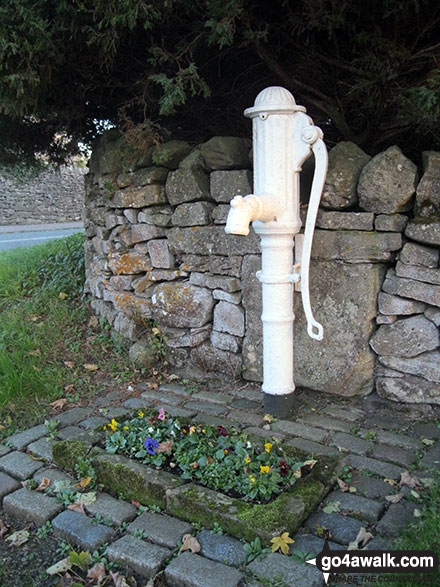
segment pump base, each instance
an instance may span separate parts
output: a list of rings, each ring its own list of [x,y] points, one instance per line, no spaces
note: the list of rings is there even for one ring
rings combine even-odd
[[[287,418],[294,415],[296,410],[295,394],[291,393],[279,395],[264,393],[264,409],[266,414],[270,414],[278,418],[286,419]]]

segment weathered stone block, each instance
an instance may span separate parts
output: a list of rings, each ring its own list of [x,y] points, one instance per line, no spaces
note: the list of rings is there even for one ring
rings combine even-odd
[[[151,300],[153,317],[157,322],[176,327],[197,327],[202,326],[211,319],[214,302],[209,290],[186,283],[162,284],[155,286]]]
[[[115,533],[113,529],[93,521],[85,515],[81,513],[69,510],[65,510],[53,519],[54,534],[70,542],[71,541],[79,545],[82,549],[92,551],[111,539]]]
[[[370,345],[377,354],[382,355],[396,355],[402,357],[413,357],[427,351],[435,349],[439,344],[439,334],[436,326],[422,315],[418,315],[410,318],[399,320],[390,325],[383,325],[375,332],[370,341]]]
[[[409,223],[405,231],[405,235],[414,240],[423,244],[434,245],[440,245],[440,221],[436,218],[419,218]]]
[[[192,226],[201,226],[210,224],[212,211],[214,207],[213,205],[207,202],[196,202],[192,203],[180,204],[174,212],[171,219],[171,223],[175,226],[183,227]]]
[[[41,526],[53,518],[64,508],[63,504],[59,502],[54,498],[39,492],[29,490],[25,487],[6,496],[3,500],[3,507],[5,512],[12,517],[23,521],[34,522],[37,526]]]
[[[394,253],[400,249],[402,245],[402,237],[400,233],[387,233],[344,231],[330,231],[316,230],[314,236],[312,251],[312,259],[325,260],[339,260],[351,263],[380,262],[389,261],[394,258]]]
[[[220,585],[223,587],[238,587],[242,584],[243,574],[237,570],[219,562],[213,561],[196,554],[186,552],[172,561],[166,568],[164,572],[166,583],[169,587],[217,587]]]
[[[18,450],[22,450],[29,444],[43,437],[47,433],[47,429],[45,425],[38,425],[8,437],[4,440],[12,445],[12,446]]]
[[[360,471],[370,471],[382,477],[400,480],[400,476],[402,471],[402,468],[390,463],[367,457],[350,454],[347,458],[349,464]]]
[[[271,553],[262,559],[251,562],[246,568],[264,582],[256,585],[276,584],[275,582],[282,578],[283,583],[292,587],[302,587],[306,585],[309,587],[321,587],[323,584],[323,575],[316,567],[294,560],[293,558],[284,556],[278,553]]]
[[[423,313],[426,308],[426,304],[418,301],[402,298],[398,296],[388,294],[384,292],[380,292],[378,296],[378,308],[381,313],[387,315],[408,315],[420,313]]]
[[[423,175],[417,187],[416,200],[416,212],[418,216],[423,216],[438,215],[440,208],[440,153],[432,151],[427,151],[422,154],[422,158],[424,171]]]
[[[410,279],[397,277],[394,270],[389,270],[383,285],[383,290],[387,293],[413,299],[427,303],[431,305],[440,307],[440,286],[427,284],[422,282]]]
[[[116,191],[111,202],[111,206],[118,208],[140,208],[148,206],[167,203],[164,187],[160,185],[153,184],[137,188],[127,188]]]
[[[168,243],[166,239],[161,239],[159,240],[150,240],[148,243],[148,250],[151,260],[153,267],[157,268],[170,269],[174,266],[174,257],[169,250]]]
[[[138,321],[142,321],[142,319],[152,317],[152,307],[150,298],[144,295],[139,295],[129,292],[113,292],[113,302],[116,309],[121,311],[128,316]]]
[[[252,230],[247,237],[228,235],[224,232],[224,228],[220,226],[209,227],[173,228],[167,233],[171,248],[178,254],[215,255],[225,256],[244,255],[260,252],[260,248],[259,239]]]
[[[223,136],[216,136],[201,145],[200,151],[208,167],[212,169],[242,169],[250,166],[249,151],[244,139],[236,137]]]
[[[122,500],[116,499],[108,494],[101,492],[97,492],[96,496],[96,500],[89,505],[85,506],[86,511],[94,516],[98,514],[105,518],[109,518],[114,525],[119,526],[124,522],[132,521],[136,517],[137,511],[134,505]]]
[[[168,169],[161,167],[151,167],[147,168],[142,168],[135,171],[125,172],[118,175],[116,181],[120,188],[133,187],[139,187],[154,184],[164,184],[168,175]]]
[[[224,202],[229,203],[232,198],[236,195],[240,195],[244,196],[248,194],[252,193],[251,182],[252,184],[252,176],[250,171],[246,170],[236,170],[232,171],[215,171],[210,174],[210,183],[211,195],[214,200],[219,203]]]
[[[173,140],[154,147],[152,151],[152,159],[155,164],[165,167],[168,169],[176,169],[179,164],[191,151],[191,146],[184,141]]]
[[[168,549],[144,541],[128,534],[111,544],[106,551],[106,555],[111,561],[120,565],[129,567],[143,577],[149,579],[155,576],[160,570],[166,560],[172,554]]]
[[[225,535],[222,535],[205,530],[204,530],[197,535],[197,539],[201,546],[201,555],[207,558],[233,566],[242,566],[246,561],[246,554],[243,547],[243,543],[235,539]]]
[[[334,230],[351,230],[372,231],[373,229],[374,214],[370,212],[363,212],[359,213],[353,212],[343,212],[319,210],[316,222],[316,226],[320,228]]]
[[[223,350],[232,352],[236,353],[240,351],[241,346],[239,340],[235,337],[230,335],[223,332],[219,332],[214,330],[211,335],[211,344],[215,347]]]
[[[426,317],[434,323],[437,327],[440,326],[440,308],[428,307],[426,311],[424,313]]]
[[[416,165],[406,158],[397,146],[392,146],[384,152],[377,155],[364,167],[360,176],[358,188],[359,202],[361,208],[371,212],[391,214],[401,212],[409,209],[411,205],[411,199],[415,192],[417,169]]]
[[[4,473],[0,473],[0,499],[6,495],[20,488],[21,486],[20,482],[15,479]]]
[[[137,220],[136,220],[131,223],[136,223],[136,222],[148,224],[153,224],[160,227],[165,227],[169,225],[171,221],[171,217],[173,212],[171,207],[159,207],[146,208],[139,213]]]
[[[408,265],[399,261],[398,260],[395,270],[398,277],[413,279],[419,281],[436,285],[440,285],[440,269],[434,269],[420,266],[416,265]]]
[[[410,265],[417,265],[425,267],[434,268],[438,267],[440,253],[438,249],[421,245],[416,243],[406,242],[399,256],[401,262]]]
[[[240,277],[243,258],[242,256],[232,255],[227,257],[218,255],[202,256],[195,254],[184,254],[182,257],[182,262],[181,269],[187,271],[195,271],[208,272],[216,274]]]
[[[123,495],[127,500],[136,499],[142,504],[150,506],[154,505],[164,508],[167,491],[176,488],[186,482],[168,472],[155,470],[121,455],[102,454],[93,459],[93,463],[97,476],[98,482],[103,484],[107,489]]]
[[[132,284],[135,277],[132,275],[117,275],[112,277],[107,281],[111,289],[123,291],[122,290],[128,291],[132,289]]]
[[[364,166],[369,162],[370,156],[363,152],[358,146],[351,142],[341,142],[332,148],[329,154],[329,163],[327,176],[321,201],[321,205],[325,208],[341,209],[354,206],[357,202],[357,186],[360,174]]]
[[[191,360],[202,369],[208,371],[214,370],[220,374],[224,374],[230,380],[231,377],[237,377],[241,375],[242,371],[242,359],[240,355],[212,347],[209,343],[203,343],[191,351]]]
[[[54,441],[48,437],[43,437],[27,446],[27,452],[33,456],[38,458],[42,458],[50,462],[52,461],[52,446]]]
[[[218,204],[212,211],[212,218],[214,222],[214,224],[222,224],[222,225],[226,224],[228,215],[230,208],[230,206],[225,204]]]
[[[109,258],[109,269],[116,275],[124,274],[125,275],[138,274],[150,270],[152,267],[151,261],[144,255],[137,253],[134,251],[129,251],[131,252],[121,254],[119,253],[110,253]]]
[[[430,381],[440,384],[440,352],[437,350],[435,351],[423,353],[415,357],[409,358],[404,358],[397,356],[383,356],[379,357],[380,362],[385,366],[402,372],[418,376]]]
[[[182,540],[183,535],[192,533],[193,528],[190,524],[166,515],[149,512],[144,512],[134,521],[128,526],[128,533],[134,533],[137,531],[144,531],[149,540],[160,545],[174,550]]]
[[[211,289],[221,289],[227,292],[235,292],[241,289],[241,284],[240,280],[232,277],[213,275],[206,273],[202,273],[192,272],[190,278],[190,283],[194,285],[202,286],[207,287]]]
[[[378,377],[376,384],[377,393],[382,397],[400,402],[417,403],[431,403],[440,404],[440,385],[430,382],[423,378],[410,375],[408,375],[403,378],[385,377]]]
[[[167,346],[171,348],[191,347],[195,347],[197,346],[209,338],[209,335],[211,330],[210,325],[204,327],[196,328],[191,329],[190,332],[184,331],[179,333],[171,334],[167,334],[168,338],[166,342]]]
[[[32,459],[27,455],[18,451],[13,451],[0,458],[0,469],[1,469],[8,474],[20,480],[25,480],[32,476],[37,470],[43,467],[43,463]]]
[[[383,232],[403,232],[408,222],[408,217],[402,214],[394,214],[390,215],[380,214],[375,218],[375,230]]]
[[[169,203],[175,206],[186,202],[190,202],[200,200],[210,200],[209,187],[209,177],[200,169],[178,169],[169,174],[165,187],[167,196]]]
[[[332,513],[328,514],[322,511],[313,515],[306,521],[305,526],[315,531],[317,531],[319,527],[324,527],[330,530],[333,540],[341,544],[346,545],[350,542],[355,540],[361,527],[365,524],[356,519],[336,513]]]
[[[156,365],[159,360],[158,354],[156,350],[152,345],[147,342],[141,340],[136,342],[130,347],[129,352],[129,358],[135,365],[139,367],[148,369]]]
[[[233,335],[242,337],[245,333],[244,311],[238,306],[234,304],[230,304],[227,302],[221,301],[215,306],[214,313],[213,329],[219,332],[224,332]]]
[[[132,245],[141,242],[147,241],[154,238],[158,238],[163,237],[165,233],[163,229],[154,225],[148,224],[138,224],[136,225],[132,225],[130,229],[130,234],[129,238],[130,242],[126,244]]]
[[[213,299],[218,300],[224,301],[235,304],[241,304],[242,294],[237,292],[233,293],[230,293],[221,289],[215,289],[212,293]]]
[[[359,495],[355,495],[351,493],[345,493],[341,491],[333,491],[327,498],[325,502],[327,504],[332,504],[337,503],[339,509],[344,515],[348,514],[356,518],[372,523],[376,522],[384,510],[384,504],[375,501]]]

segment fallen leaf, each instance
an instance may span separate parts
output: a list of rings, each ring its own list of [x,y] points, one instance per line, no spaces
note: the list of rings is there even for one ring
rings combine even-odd
[[[10,546],[16,546],[16,547],[20,546],[25,543],[29,540],[30,535],[29,531],[28,531],[24,529],[24,530],[17,531],[12,534],[5,539],[5,540],[10,542]]]
[[[348,545],[347,550],[356,550],[366,545],[374,536],[363,527],[361,527],[355,540]]]
[[[420,494],[414,490],[411,490],[410,494],[416,499],[419,499],[420,498]]]
[[[288,532],[281,533],[282,534],[271,539],[272,547],[272,552],[276,552],[277,550],[281,550],[285,555],[289,554],[289,544],[294,543],[294,540],[290,537]]]
[[[49,403],[49,407],[50,406],[55,410],[60,410],[64,407],[67,402],[67,399],[63,398],[56,400],[53,402]]]
[[[36,491],[42,491],[50,486],[51,481],[50,478],[44,477],[43,477],[39,485],[36,489]]]
[[[310,459],[305,461],[304,460],[303,466],[307,466],[311,468],[309,469],[313,469],[313,468],[317,462],[317,460]]]
[[[357,491],[356,487],[352,486],[349,487],[349,492],[352,493],[356,493]]]
[[[421,517],[422,515],[422,511],[418,509],[414,509],[414,514],[413,512],[414,517]]]
[[[403,499],[404,495],[401,493],[396,493],[398,494],[390,495],[386,496],[385,499],[390,503],[394,504],[399,502]]]
[[[99,580],[105,578],[106,576],[105,566],[103,562],[102,562],[95,564],[93,567],[88,570],[87,577],[88,578],[95,580]]]
[[[83,506],[83,504],[73,503],[74,504],[69,504],[67,507],[67,509],[78,512],[84,514],[85,514],[84,504]]]
[[[425,445],[427,446],[431,446],[435,444],[435,441],[432,439],[423,438],[421,442]]]
[[[139,501],[137,500],[133,500],[131,501],[132,505],[134,505],[138,510],[141,506],[141,505]]]
[[[172,469],[176,467],[176,463],[172,462],[169,463],[170,468],[172,468]]]
[[[341,502],[339,501],[333,501],[335,502],[331,502],[324,507],[323,510],[324,512],[330,514],[330,513],[339,512],[340,510],[340,506],[339,508]]]
[[[182,541],[182,545],[179,551],[179,552],[183,552],[187,550],[189,550],[193,553],[197,553],[201,551],[201,546],[195,537],[190,534],[185,534],[183,537]]]
[[[28,354],[28,355],[32,356],[37,357],[41,355],[41,353],[40,349],[37,349],[33,351],[29,351]]]
[[[150,390],[154,390],[158,388],[159,386],[159,384],[155,383],[148,383],[148,387]]]
[[[46,570],[47,575],[63,574],[65,573],[72,568],[72,564],[69,559],[69,557],[66,558],[61,560],[56,563],[47,569]]]
[[[96,501],[96,492],[89,492],[87,493],[79,494],[75,502],[76,504],[85,505],[90,505]]]
[[[397,484],[398,483],[394,480],[389,478],[385,478],[384,481],[393,486]]]
[[[199,465],[198,461],[196,461],[190,464],[190,466],[191,468],[196,469],[200,466]]]
[[[293,473],[293,475],[296,479],[300,479],[302,475],[301,470],[301,468],[296,469]]]
[[[67,394],[69,394],[73,392],[75,387],[74,384],[70,384],[66,386],[65,385],[64,392]]]
[[[64,292],[60,292],[59,295],[59,299],[64,300],[69,296]]]
[[[349,491],[350,488],[348,484],[342,480],[338,478],[337,481],[338,484],[341,491],[345,492]]]
[[[72,361],[64,361],[64,364],[68,367],[73,369],[74,367],[75,369],[76,363],[77,362]]]
[[[32,367],[35,371],[40,372],[41,372],[41,368],[40,368],[35,365],[32,366]]]
[[[0,519],[0,538],[4,538],[3,537],[9,530],[10,526],[6,524],[3,520],[4,519]]]
[[[83,488],[87,487],[90,483],[92,481],[92,477],[88,476],[90,477],[80,479],[80,480],[76,485],[76,487]]]
[[[214,463],[214,458],[211,456],[210,455],[207,459],[207,464],[209,465],[213,463]]]
[[[96,316],[92,316],[89,320],[88,326],[93,328],[98,326],[99,322],[98,323],[98,318]]]
[[[263,418],[264,421],[270,423],[272,422],[274,418],[273,417],[271,414],[265,414],[265,416]]]
[[[114,587],[130,587],[129,585],[126,581],[125,577],[119,574],[119,572],[116,573],[110,572],[110,575],[114,583]]]
[[[408,471],[404,471],[406,472],[401,473],[401,478],[399,484],[399,486],[406,485],[411,488],[414,488],[419,487],[422,485],[419,480],[416,476],[411,476]]]
[[[173,445],[173,440],[169,440],[158,444],[160,445],[156,448],[156,452],[158,453],[171,452]]]
[[[96,364],[87,363],[83,364],[83,366],[86,370],[92,371],[95,371],[99,369],[98,365]]]

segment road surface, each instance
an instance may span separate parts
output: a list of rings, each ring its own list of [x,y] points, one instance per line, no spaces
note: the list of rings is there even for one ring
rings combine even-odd
[[[69,223],[33,225],[0,226],[0,250],[6,250],[18,247],[27,247],[42,243],[48,240],[62,238],[70,235],[74,233],[83,231],[82,222],[73,222]]]

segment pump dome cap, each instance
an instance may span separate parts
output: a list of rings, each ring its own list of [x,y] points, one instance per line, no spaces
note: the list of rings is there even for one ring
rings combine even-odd
[[[252,118],[266,112],[279,113],[286,113],[299,111],[306,112],[306,107],[297,105],[293,96],[289,91],[282,87],[277,86],[273,86],[265,89],[260,92],[255,99],[254,106],[246,109],[243,114],[247,117]]]

